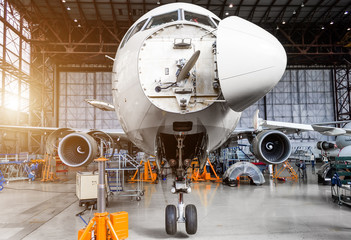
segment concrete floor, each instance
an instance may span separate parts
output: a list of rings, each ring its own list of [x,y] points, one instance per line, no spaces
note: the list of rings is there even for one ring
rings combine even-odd
[[[107,210],[110,212],[125,211],[129,212],[129,239],[266,239],[339,239],[351,239],[350,207],[336,205],[331,199],[330,186],[317,185],[317,176],[312,174],[309,166],[307,182],[297,182],[275,183],[267,178],[264,186],[251,186],[247,184],[242,184],[237,187],[230,187],[214,183],[194,183],[191,194],[185,195],[185,203],[191,203],[197,205],[198,215],[198,231],[196,235],[187,236],[184,224],[178,224],[178,233],[174,236],[168,236],[164,229],[164,209],[167,204],[177,204],[177,196],[170,194],[171,179],[161,182],[157,185],[149,184],[144,185],[145,195],[140,202],[130,197],[113,197]],[[77,233],[79,229],[85,227],[83,221],[74,215],[84,209],[78,205],[75,193],[75,180],[73,174],[70,178],[53,183],[30,182],[10,182],[0,193],[0,239],[23,239],[28,240],[53,239],[68,240],[77,239]],[[83,216],[87,222],[90,215],[88,211]]]

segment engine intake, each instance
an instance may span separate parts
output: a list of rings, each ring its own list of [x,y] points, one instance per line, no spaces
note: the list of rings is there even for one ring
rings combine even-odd
[[[336,144],[325,141],[320,141],[318,142],[317,143],[317,148],[320,150],[325,150],[334,149],[335,147],[335,145]]]
[[[254,138],[252,142],[252,146],[253,154],[260,160],[266,162],[270,164],[278,164],[283,162],[287,160],[291,153],[291,144],[289,138],[283,133],[274,129],[273,131],[263,131]]]
[[[71,133],[66,136],[60,141],[58,149],[58,153],[60,158],[63,163],[71,167],[76,167],[85,166],[92,162],[96,158],[98,154],[98,147],[96,142],[93,137],[85,133]]]

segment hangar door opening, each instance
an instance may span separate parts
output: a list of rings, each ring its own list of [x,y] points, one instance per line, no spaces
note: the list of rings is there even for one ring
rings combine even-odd
[[[85,102],[85,99],[96,99],[110,103],[113,103],[111,85],[111,72],[59,72],[59,127],[65,127],[83,129],[121,129],[118,119],[114,111],[110,112],[104,111],[97,109]]]

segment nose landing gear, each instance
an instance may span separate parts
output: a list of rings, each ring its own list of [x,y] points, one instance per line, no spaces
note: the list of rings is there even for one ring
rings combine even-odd
[[[191,189],[187,180],[183,183],[176,180],[174,186],[171,191],[175,194],[178,193],[179,197],[178,206],[172,205],[167,205],[165,213],[165,225],[167,234],[174,235],[177,231],[177,223],[185,223],[186,231],[189,235],[195,234],[197,231],[197,211],[195,205],[191,204],[185,206],[183,199],[183,193],[190,193]],[[180,187],[182,188],[177,188],[177,186]]]
[[[195,234],[197,230],[197,211],[195,205],[191,204],[185,206],[183,199],[183,193],[191,193],[190,181],[186,177],[186,172],[183,167],[182,156],[182,150],[183,146],[184,135],[181,134],[177,136],[179,156],[178,167],[176,170],[176,178],[174,181],[171,191],[174,194],[179,194],[178,202],[178,206],[172,205],[167,205],[165,212],[165,226],[167,234],[174,235],[177,231],[177,223],[185,223],[186,231],[189,235]]]

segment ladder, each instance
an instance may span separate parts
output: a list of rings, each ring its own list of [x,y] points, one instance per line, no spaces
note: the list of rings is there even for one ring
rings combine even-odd
[[[274,166],[274,170],[273,179],[284,179],[296,180],[298,179],[298,175],[297,174],[289,162],[290,161],[284,161],[278,170],[278,165],[276,165]],[[289,174],[291,176],[283,176],[283,172],[286,170]]]
[[[111,171],[107,170],[107,180],[109,191],[110,192],[118,192],[123,191],[123,187],[122,180],[123,182],[122,176],[121,176],[119,171]],[[110,165],[108,161],[107,163],[107,169],[111,168],[110,167]]]

